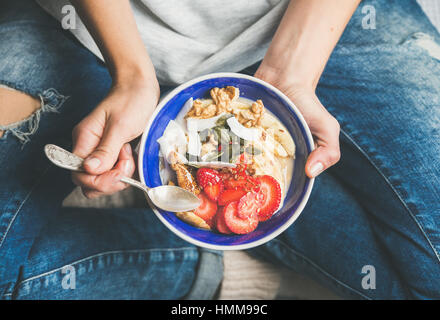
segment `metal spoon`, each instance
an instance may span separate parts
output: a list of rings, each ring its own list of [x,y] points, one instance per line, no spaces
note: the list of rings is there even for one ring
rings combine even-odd
[[[175,186],[167,186],[167,185],[151,188],[138,181],[127,177],[123,177],[119,180],[140,189],[146,193],[153,204],[162,209],[167,211],[178,212],[183,212],[196,209],[201,203],[200,199],[192,193],[182,188]],[[83,171],[82,166],[84,160],[76,155],[58,146],[51,144],[47,144],[44,148],[45,153],[49,160],[57,166],[73,171]]]

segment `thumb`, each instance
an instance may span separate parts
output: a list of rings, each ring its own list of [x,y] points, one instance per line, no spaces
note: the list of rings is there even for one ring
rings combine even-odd
[[[338,147],[319,146],[310,154],[306,164],[306,173],[311,179],[317,176],[325,170],[339,161],[340,157],[340,152]]]
[[[119,134],[111,126],[106,128],[99,144],[96,148],[85,160],[83,164],[84,169],[90,174],[97,175],[101,174],[112,169],[117,161],[120,152],[124,144]]]
[[[315,141],[317,148],[310,153],[306,165],[306,173],[310,178],[314,178],[327,169],[338,162],[340,158],[339,134],[340,130],[338,122],[332,117],[328,117],[327,120],[323,120],[319,121],[318,130],[314,130]]]

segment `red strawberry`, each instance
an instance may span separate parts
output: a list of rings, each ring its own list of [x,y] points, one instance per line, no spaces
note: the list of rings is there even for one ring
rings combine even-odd
[[[222,207],[220,207],[215,217],[215,224],[217,231],[223,234],[231,234],[232,232],[228,227],[226,224],[224,216],[224,208]]]
[[[248,191],[258,191],[259,183],[256,179],[250,176],[246,175],[241,175],[237,177],[237,179],[232,178],[226,181],[225,182],[225,188],[228,189],[235,189],[239,188]]]
[[[198,196],[202,203],[201,204],[197,209],[195,209],[194,213],[205,221],[205,222],[210,220],[213,218],[217,211],[217,204],[213,201],[211,201],[202,191]]]
[[[212,230],[214,230],[216,224],[216,220],[217,214],[215,215],[209,220],[205,221],[211,229]]]
[[[232,171],[234,175],[246,175],[246,171],[248,162],[249,162],[249,157],[245,154],[247,153],[243,153],[237,158],[236,163],[236,168],[233,168]]]
[[[238,206],[238,216],[242,219],[248,218],[249,217],[254,214],[258,214],[261,205],[261,201],[258,196],[258,193],[252,192],[248,192],[247,194],[242,197],[239,201]]]
[[[218,205],[222,206],[226,205],[231,202],[240,200],[246,193],[247,192],[241,189],[225,189],[220,195],[218,199]]]
[[[220,177],[223,182],[224,182],[231,178],[231,173],[229,172],[220,171],[219,174]]]
[[[246,165],[251,162],[249,161],[251,160],[250,155],[244,152],[244,153],[241,154],[237,159],[236,163],[238,164],[242,164]]]
[[[261,202],[259,213],[258,211],[259,221],[265,221],[269,219],[278,208],[280,204],[281,198],[281,189],[279,184],[273,177],[266,175],[256,177],[260,184],[260,187],[258,193],[258,198]]]
[[[205,193],[211,200],[216,201],[220,198],[219,197],[223,191],[223,187],[224,188],[222,181],[218,183],[210,186],[209,185],[204,188],[203,190]]]
[[[213,169],[207,168],[200,168],[197,172],[197,180],[199,184],[203,189],[205,193],[211,200],[216,201],[223,190],[223,183],[221,177],[217,171]]]
[[[257,228],[259,221],[257,212],[245,219],[238,218],[238,201],[234,202],[228,203],[228,205],[224,207],[223,211],[225,222],[228,228],[233,232],[237,234],[245,234],[249,233],[253,231]]]
[[[243,177],[239,177],[239,179],[236,179],[232,178],[225,181],[224,186],[225,184],[225,189],[243,189],[246,185],[247,182],[245,178]]]
[[[198,169],[197,174],[196,173],[198,183],[203,189],[208,186],[218,184],[221,180],[221,178],[219,174],[216,170],[208,168],[202,168]]]

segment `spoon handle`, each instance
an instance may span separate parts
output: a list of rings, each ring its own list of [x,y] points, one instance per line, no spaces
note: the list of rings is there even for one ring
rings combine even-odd
[[[73,171],[84,171],[82,166],[84,159],[58,146],[51,144],[47,144],[44,149],[46,155],[51,162],[60,167],[66,169]],[[144,192],[148,192],[150,188],[138,181],[127,177],[122,177],[120,180],[123,182],[140,189],[144,191]]]
[[[147,193],[151,189],[139,181],[133,179],[128,177],[122,177],[120,180],[120,181],[130,185],[132,186],[140,189]]]

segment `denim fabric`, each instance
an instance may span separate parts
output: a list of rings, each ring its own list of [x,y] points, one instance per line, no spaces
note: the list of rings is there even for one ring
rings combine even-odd
[[[170,299],[182,298],[191,292],[191,298],[211,298],[215,292],[222,277],[222,264],[221,253],[203,251],[177,237],[161,224],[150,209],[119,209],[105,210],[93,209],[61,208],[61,202],[73,189],[69,172],[55,167],[48,162],[43,153],[43,146],[49,141],[71,149],[71,133],[73,126],[92,110],[107,93],[111,84],[111,79],[104,65],[74,39],[69,33],[62,30],[57,22],[31,1],[14,1],[0,3],[0,84],[22,91],[41,100],[44,107],[40,113],[6,131],[5,135],[0,139],[0,298],[11,299]],[[218,272],[211,277],[203,276],[204,283],[196,282],[201,258],[206,255],[209,265]],[[205,289],[202,297],[197,295],[201,284]]]
[[[292,227],[276,239],[253,252],[316,278],[345,297],[371,299],[384,298],[395,299],[440,299],[440,179],[440,58],[432,54],[436,50],[426,50],[418,40],[425,39],[432,48],[439,48],[440,36],[415,1],[388,1],[374,0],[361,3],[334,51],[319,82],[317,93],[322,102],[341,124],[341,162],[318,178],[307,207]],[[362,7],[372,5],[376,11],[376,29],[366,30],[362,28]],[[364,289],[362,283],[364,266],[374,266],[376,273],[376,289]]]
[[[431,48],[439,44],[439,36],[414,0],[370,0],[361,3],[330,59],[318,86],[318,97],[341,124],[341,162],[318,178],[307,206],[296,223],[273,241],[249,251],[257,256],[307,274],[346,298],[359,299],[440,299],[440,231],[440,106],[438,93],[440,86],[440,63]],[[111,82],[105,67],[67,33],[61,31],[57,23],[28,1],[20,0],[0,3],[0,83],[40,98],[48,108],[38,117],[8,131],[0,142],[0,297],[7,299],[66,298],[211,298],[217,287],[222,273],[220,252],[205,252],[173,236],[147,209],[102,210],[96,209],[61,208],[61,201],[72,189],[69,174],[50,165],[41,153],[44,144],[50,142],[69,148],[71,128],[105,96]],[[364,5],[373,5],[376,11],[376,29],[368,30],[362,28]],[[365,287],[365,266],[375,269],[375,289]],[[71,270],[75,270],[75,289],[64,289],[66,284]],[[255,66],[242,72],[253,73]]]

